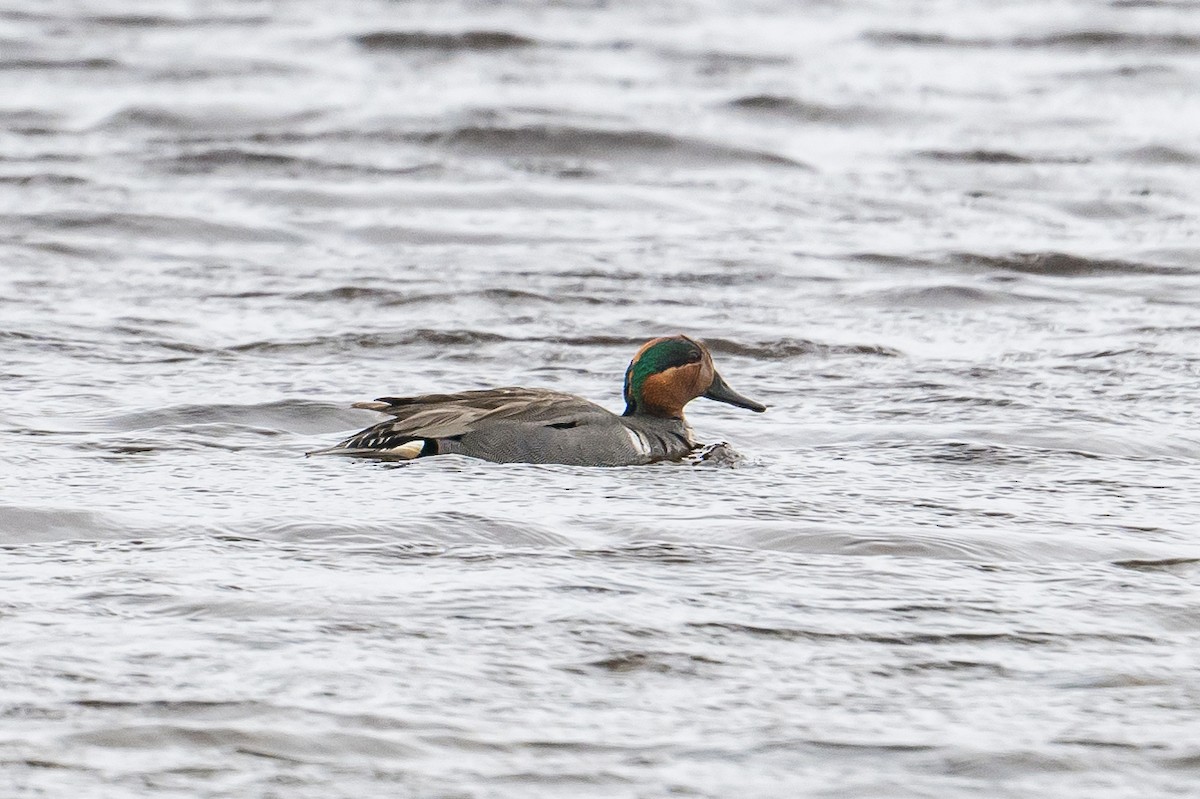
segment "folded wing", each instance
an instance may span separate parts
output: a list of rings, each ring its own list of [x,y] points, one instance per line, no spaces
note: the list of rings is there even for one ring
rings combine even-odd
[[[613,416],[610,411],[575,395],[543,389],[508,387],[450,394],[432,394],[409,397],[383,397],[371,402],[355,403],[353,407],[382,412],[394,418],[369,427],[335,446],[308,454],[367,454],[396,449],[404,457],[416,457],[423,448],[414,442],[458,437],[504,423],[517,423],[545,427],[571,427]]]

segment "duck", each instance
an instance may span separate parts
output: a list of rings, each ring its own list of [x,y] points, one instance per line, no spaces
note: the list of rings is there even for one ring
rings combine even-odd
[[[306,455],[337,455],[395,461],[454,454],[495,462],[617,467],[681,460],[700,447],[683,413],[687,403],[701,397],[762,413],[768,407],[734,391],[715,369],[709,349],[700,341],[681,334],[650,339],[637,350],[625,372],[623,391],[625,410],[619,415],[580,396],[543,388],[507,387],[405,397],[383,397],[372,401],[354,403],[352,407],[385,413],[390,417],[359,432],[332,447],[316,450]]]

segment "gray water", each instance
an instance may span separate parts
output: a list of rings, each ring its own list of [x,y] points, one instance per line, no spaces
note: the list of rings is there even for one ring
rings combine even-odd
[[[0,793],[16,797],[1192,797],[1200,783],[1200,439],[1196,399],[1200,391],[1200,5],[1189,1],[699,2],[95,2],[0,4]],[[379,396],[523,384],[569,390],[619,411],[623,368],[646,338],[680,331],[706,339],[731,386],[772,406],[763,416],[699,399],[688,411],[700,439],[728,443],[742,462],[610,469],[495,465],[448,456],[400,465],[302,457],[377,418],[348,404]]]

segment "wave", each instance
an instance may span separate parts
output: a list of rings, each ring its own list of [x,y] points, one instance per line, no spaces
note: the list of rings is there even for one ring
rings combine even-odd
[[[933,149],[918,151],[915,155],[926,159],[945,162],[980,164],[1084,164],[1092,162],[1090,158],[1081,156],[1065,156],[1043,155],[1038,156],[1024,155],[1002,150],[975,149],[971,150],[951,150]]]
[[[737,342],[722,338],[703,338],[705,345],[716,354],[744,357],[756,360],[784,360],[800,357],[842,355],[862,355],[884,357],[900,357],[903,353],[892,348],[880,345],[856,344],[829,344],[806,339],[783,338],[755,343]]]
[[[269,16],[249,14],[245,15],[205,15],[190,17],[181,17],[143,13],[117,13],[80,17],[76,19],[87,23],[112,27],[151,28],[177,28],[224,25],[260,25],[270,23],[273,18]]]
[[[189,172],[223,167],[348,169],[384,174],[403,174],[430,169],[426,163],[389,170],[375,166],[332,162],[324,159],[296,158],[288,154],[256,149],[263,145],[331,142],[412,145],[472,155],[532,162],[556,159],[573,162],[557,170],[565,177],[590,176],[594,171],[575,161],[683,167],[758,165],[811,171],[813,167],[796,159],[767,151],[656,131],[595,128],[567,124],[537,123],[522,125],[484,124],[448,125],[412,131],[389,121],[382,127],[351,130],[295,130],[297,124],[317,117],[316,113],[284,117],[257,117],[235,113],[210,115],[182,114],[161,109],[134,107],[112,114],[95,127],[102,129],[146,128],[182,134],[177,140],[193,144],[213,143],[212,149],[161,158],[158,162]],[[255,149],[229,144],[234,136],[252,141]]]
[[[444,183],[429,181],[419,183],[411,181],[392,189],[333,187],[329,188],[305,187],[249,186],[235,190],[239,195],[260,203],[306,207],[348,209],[361,208],[376,209],[382,206],[393,208],[476,210],[516,209],[544,211],[575,211],[642,210],[654,212],[676,208],[676,204],[611,187],[598,192],[592,187],[531,186],[525,185],[481,186],[460,182]],[[423,174],[435,171],[439,167],[428,165],[412,170]],[[555,273],[568,278],[580,275]],[[592,276],[603,277],[610,273],[602,272]]]
[[[313,350],[339,352],[357,349],[385,349],[427,346],[468,348],[484,344],[521,343],[535,342],[571,347],[592,347],[619,348],[631,352],[642,345],[653,333],[635,336],[598,335],[525,337],[465,329],[423,329],[395,331],[348,332],[290,341],[263,340],[232,346],[223,351],[241,353],[268,353]],[[719,337],[701,337],[714,354],[762,360],[784,360],[802,357],[858,356],[901,357],[901,351],[882,345],[829,343],[788,337],[748,342],[741,342]],[[478,294],[561,303],[560,298],[506,289],[493,289]],[[386,295],[372,292],[362,296],[387,302]],[[437,302],[435,297],[421,297],[419,301]],[[407,297],[403,303],[418,301]]]
[[[1165,145],[1148,145],[1120,152],[1120,157],[1131,162],[1154,165],[1193,165],[1200,164],[1200,154]]]
[[[1114,561],[1113,565],[1139,572],[1163,572],[1185,577],[1194,575],[1200,571],[1200,557],[1168,557],[1166,558],[1142,559],[1130,559]]]
[[[377,245],[417,245],[428,246],[449,245],[494,246],[510,244],[525,244],[550,242],[587,244],[596,240],[582,236],[565,236],[532,227],[499,232],[480,231],[471,229],[424,228],[389,225],[367,225],[350,229],[346,232],[362,241]]]
[[[515,340],[504,335],[470,330],[450,330],[417,329],[402,331],[380,332],[352,332],[314,337],[309,339],[286,341],[263,340],[229,347],[226,351],[242,353],[264,353],[318,349],[326,349],[339,352],[354,349],[386,349],[417,345],[464,346]]]
[[[195,428],[206,425],[227,428],[231,426],[304,434],[323,433],[350,428],[362,422],[367,415],[362,412],[331,403],[306,400],[288,399],[256,404],[184,404],[138,411],[103,418],[100,422],[107,428],[124,432],[138,432],[166,427],[183,428]]]
[[[0,70],[8,71],[29,70],[65,70],[69,71],[82,70],[102,71],[116,69],[122,66],[121,62],[113,58],[95,57],[97,58],[64,59],[20,58],[0,59]]]
[[[1027,164],[1035,162],[1031,158],[1004,151],[984,150],[977,149],[966,151],[929,150],[919,151],[917,155],[931,160],[970,163],[1005,164]]]
[[[1112,539],[1082,540],[1077,537],[1062,539],[1040,533],[1016,533],[1011,526],[991,527],[960,521],[953,528],[935,531],[922,528],[842,528],[819,524],[804,525],[793,518],[749,521],[741,518],[729,520],[710,532],[659,522],[655,535],[684,563],[702,556],[710,547],[737,548],[759,552],[863,558],[889,557],[981,563],[1110,563],[1124,561],[1135,563],[1188,563],[1196,557],[1194,548],[1181,555],[1179,545]]]
[[[82,230],[90,232],[101,232],[119,236],[131,235],[153,237],[164,240],[191,240],[209,243],[216,241],[251,243],[298,243],[304,240],[302,236],[284,229],[259,226],[247,226],[204,220],[200,218],[140,213],[69,211],[0,216],[8,225],[23,225],[43,232],[50,230],[63,231]]]
[[[425,557],[442,554],[450,547],[470,545],[488,547],[523,548],[568,547],[574,542],[568,537],[527,521],[516,522],[462,511],[443,511],[434,518],[409,518],[397,523],[346,522],[330,523],[326,521],[297,519],[281,521],[273,518],[239,523],[229,531],[239,538],[271,542],[293,542],[332,548],[339,554],[349,551],[386,556]],[[447,461],[442,467],[454,466]]]
[[[536,45],[538,41],[525,36],[503,31],[476,30],[457,33],[446,33],[422,31],[381,31],[362,34],[353,37],[354,42],[365,49],[377,51],[443,50],[452,51],[483,51],[506,50],[530,47]]]
[[[837,640],[902,645],[973,643],[1005,643],[1022,647],[1041,645],[1054,645],[1064,640],[1088,640],[1134,642],[1142,643],[1156,641],[1152,636],[1132,633],[1085,632],[1069,633],[1031,631],[1027,632],[981,632],[973,631],[951,632],[896,632],[856,633],[839,630],[834,631],[796,626],[755,625],[732,622],[688,622],[688,626],[699,629],[719,630],[753,636],[789,640]]]
[[[383,732],[372,734],[324,731],[318,739],[296,734],[286,723],[276,729],[265,728],[261,723],[249,724],[245,727],[213,725],[196,726],[195,722],[185,725],[165,722],[157,724],[134,724],[106,726],[84,732],[73,732],[63,737],[61,745],[69,747],[98,747],[105,749],[164,751],[210,749],[251,755],[292,764],[323,764],[368,753],[373,757],[407,761],[418,756],[423,750],[417,746],[396,740]]]
[[[684,48],[678,47],[656,47],[653,51],[659,57],[672,61],[695,64],[698,71],[707,76],[722,74],[741,73],[761,66],[786,66],[793,63],[792,57],[777,53]],[[636,49],[637,45],[625,39],[607,44],[609,49],[624,50]]]
[[[271,115],[258,112],[245,106],[209,104],[192,106],[187,110],[150,105],[135,104],[127,106],[108,115],[91,127],[93,131],[149,130],[168,133],[186,134],[189,141],[202,141],[201,134],[217,135],[220,141],[225,141],[234,136],[252,136],[256,140],[268,137],[276,132],[283,137],[292,136],[296,127],[323,117],[323,111],[308,110]]]
[[[184,27],[223,25],[259,25],[271,22],[273,18],[259,14],[233,15],[199,15],[187,17],[138,12],[97,14],[76,14],[74,8],[65,5],[57,8],[47,5],[37,11],[23,10],[7,10],[2,13],[5,18],[37,22],[67,23],[113,27],[149,28]]]
[[[343,169],[385,174],[405,174],[429,169],[426,163],[389,170],[377,166],[332,162],[325,159],[302,158],[259,148],[264,145],[330,142],[412,145],[468,155],[493,157],[531,163],[556,159],[572,162],[557,169],[564,177],[589,176],[594,171],[576,161],[682,167],[756,165],[812,171],[812,167],[804,162],[772,152],[657,131],[596,128],[567,124],[537,123],[522,125],[484,124],[451,125],[415,130],[387,121],[383,127],[351,130],[295,130],[297,124],[320,116],[315,113],[275,117],[257,117],[241,113],[185,114],[154,108],[133,107],[111,115],[95,127],[102,130],[144,128],[180,134],[175,140],[192,144],[213,144],[212,149],[161,158],[157,162],[188,172],[229,167],[283,169]],[[230,144],[231,138],[242,138],[253,143],[253,148]]]
[[[9,130],[19,131],[24,130],[38,130],[42,131],[59,130],[65,119],[62,114],[41,109],[27,108],[0,109],[0,125]]]
[[[1200,459],[1200,438],[1173,431],[1169,433],[1114,424],[1107,417],[1078,413],[1054,427],[1014,426],[1005,428],[965,425],[952,431],[931,421],[945,417],[940,409],[934,409],[921,421],[888,427],[860,426],[833,431],[824,436],[810,435],[811,444],[821,446],[861,442],[879,450],[902,450],[904,459],[941,463],[979,462],[1012,464],[1046,462],[1048,457],[1079,461],[1124,460],[1192,462]],[[928,404],[1005,405],[997,402],[961,394],[961,390],[932,384],[928,389],[942,394],[924,401]],[[1117,353],[1083,352],[1063,357],[1065,363],[1109,357]],[[1029,408],[1029,403],[1020,403],[1010,407]],[[1081,364],[1074,368],[1088,368],[1091,364]]]
[[[1174,275],[1193,274],[1197,271],[1196,267],[1170,265],[1121,259],[1088,257],[1067,253],[1050,251],[996,255],[965,252],[952,252],[943,256],[899,255],[872,253],[861,253],[850,256],[851,260],[888,266],[927,269],[967,269],[973,271],[1005,271],[1059,277],[1078,277],[1124,275]]]
[[[609,300],[584,296],[575,296],[560,294],[550,295],[525,290],[496,288],[462,292],[448,292],[416,293],[391,290],[345,286],[333,289],[305,292],[289,296],[289,298],[316,302],[337,301],[357,301],[364,300],[390,307],[427,304],[439,305],[465,298],[475,298],[505,304],[513,302],[533,302],[560,305],[575,302],[591,305],[612,305]]]
[[[949,284],[885,289],[864,295],[864,300],[872,300],[886,306],[941,308],[959,308],[1029,302],[1054,303],[1063,301],[1053,296],[1038,296],[1009,290]]]
[[[384,167],[376,164],[339,161],[308,157],[295,156],[283,153],[245,149],[237,147],[220,147],[154,159],[148,163],[177,174],[206,174],[227,170],[242,172],[248,171],[283,173],[287,175],[325,173],[353,173],[373,176],[418,174],[430,171],[431,166],[424,163],[401,167]]]
[[[9,175],[0,176],[0,184],[26,186],[44,185],[49,186],[79,186],[91,184],[90,180],[74,175],[54,173],[43,173],[39,174]]]
[[[644,130],[618,130],[547,124],[532,124],[520,126],[469,125],[452,129],[412,134],[409,138],[418,143],[473,153],[506,157],[532,157],[587,158],[605,161],[623,160],[674,165],[753,164],[811,170],[807,164],[778,154],[720,144],[702,139]]]
[[[621,300],[586,295],[556,294],[547,294],[517,289],[493,288],[470,291],[418,292],[366,286],[344,285],[332,288],[293,292],[275,292],[257,291],[206,295],[211,298],[249,299],[273,297],[296,301],[320,303],[331,302],[365,302],[387,307],[418,305],[441,305],[464,299],[476,299],[505,304],[513,302],[533,302],[560,305],[573,303],[610,306],[623,304]],[[0,329],[0,338],[5,332]]]
[[[1145,8],[1160,8],[1191,9],[1200,8],[1200,1],[1196,0],[1110,0],[1109,5],[1114,8],[1128,8],[1132,9]]]
[[[0,545],[21,544],[70,540],[90,540],[135,537],[127,528],[98,512],[48,507],[29,507],[0,505]]]
[[[1059,252],[1036,252],[1032,253],[1019,253],[1003,256],[992,256],[972,254],[951,254],[950,259],[972,267],[1063,277],[1114,275],[1180,274],[1193,272],[1193,270],[1121,259],[1111,259],[1088,257]]]
[[[1143,50],[1158,53],[1196,50],[1200,47],[1200,35],[1180,33],[1152,32],[1147,33],[1109,30],[1075,30],[1033,36],[995,37],[961,37],[939,33],[911,31],[873,31],[863,34],[864,39],[881,45],[959,48],[1003,48],[1084,50],[1088,49]]]
[[[728,101],[728,106],[737,110],[781,117],[791,120],[818,123],[853,124],[879,121],[896,115],[884,109],[876,109],[864,106],[835,106],[803,101],[789,96],[765,94],[743,96]]]

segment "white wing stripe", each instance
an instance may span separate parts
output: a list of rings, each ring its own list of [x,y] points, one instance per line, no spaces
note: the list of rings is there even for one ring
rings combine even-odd
[[[639,432],[629,428],[625,428],[627,433],[635,450],[640,454],[644,456],[650,456],[652,453],[649,441],[646,437]]]

